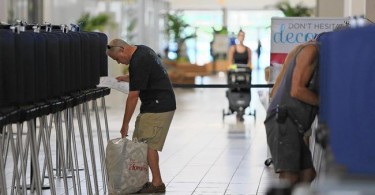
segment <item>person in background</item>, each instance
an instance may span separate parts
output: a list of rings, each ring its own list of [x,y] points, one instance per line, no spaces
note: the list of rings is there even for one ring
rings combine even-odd
[[[145,184],[139,193],[162,193],[166,191],[166,187],[162,180],[159,165],[159,156],[158,152],[162,151],[168,132],[171,123],[176,109],[176,104],[175,95],[170,81],[166,71],[163,66],[160,59],[152,49],[143,45],[131,45],[120,39],[113,39],[107,47],[107,55],[120,64],[129,65],[129,74],[117,77],[117,81],[122,81],[129,82],[129,93],[127,98],[123,122],[120,133],[123,138],[128,136],[129,124],[139,99],[141,100],[140,112],[137,117],[135,123],[135,128],[133,134],[133,139],[140,141],[145,141],[148,145],[148,162],[152,175],[152,181]]]
[[[244,31],[240,30],[237,35],[237,44],[230,46],[227,56],[229,65],[238,64],[236,65],[240,64],[247,65],[251,70],[252,68],[252,62],[251,64],[252,56],[252,52],[250,48],[244,45],[245,33]]]
[[[236,37],[234,32],[231,32],[229,39],[229,46],[235,45],[236,43]]]
[[[318,68],[319,46],[317,40],[315,39],[306,43],[298,45],[287,55],[282,69],[277,79],[270,95],[272,99],[268,108],[265,123],[268,144],[274,165],[275,172],[279,174],[279,178],[288,181],[293,186],[298,183],[303,182],[312,182],[316,176],[316,172],[312,160],[312,156],[307,144],[305,143],[304,138],[306,132],[310,129],[318,110],[319,100],[318,94],[319,88]]]
[[[258,45],[256,50],[257,56],[257,68],[260,69],[260,58],[262,50],[262,45],[260,40],[258,38]]]

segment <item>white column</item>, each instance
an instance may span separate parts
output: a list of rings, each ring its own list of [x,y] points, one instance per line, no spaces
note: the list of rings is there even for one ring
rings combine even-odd
[[[355,16],[365,15],[366,11],[366,0],[351,0],[352,2],[352,15]],[[375,2],[374,0],[371,1]]]
[[[7,22],[8,18],[7,19],[8,7],[6,0],[0,0],[0,22]]]
[[[228,20],[227,22],[228,12],[227,7],[223,7],[222,9],[223,15],[223,26],[228,27]]]
[[[291,3],[290,4],[294,6],[298,4],[302,4],[302,5],[310,7],[314,7],[316,4],[316,0],[287,0]],[[275,2],[277,2],[276,0]]]
[[[324,0],[317,0],[317,16],[320,17],[343,17],[344,15],[344,1],[346,0],[328,0],[330,1]]]
[[[52,7],[53,9],[52,5],[52,1],[47,1],[49,0],[45,1],[44,0],[43,7],[44,16],[43,21],[44,19],[43,24],[44,22],[48,22],[52,21]]]
[[[345,0],[344,3],[344,15],[345,17],[354,16],[360,16],[365,14],[365,12],[366,4],[365,6],[366,0]]]
[[[375,11],[374,13],[375,7],[375,0],[366,0],[365,7],[365,17],[372,21],[373,22],[375,22]]]
[[[352,11],[352,0],[344,0],[344,16],[346,17],[353,16]]]
[[[365,4],[368,2],[374,2],[375,4],[375,0],[317,0],[317,16],[322,17],[340,17],[359,16],[364,15],[366,12],[366,7],[369,7]]]

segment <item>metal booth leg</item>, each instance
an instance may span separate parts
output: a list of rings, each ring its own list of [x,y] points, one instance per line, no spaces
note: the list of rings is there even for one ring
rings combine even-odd
[[[73,116],[73,108],[68,108],[68,114],[67,121],[69,124],[71,130],[71,134],[67,136],[70,136],[72,140],[73,146],[72,148],[71,148],[74,155],[74,164],[76,168],[71,171],[74,171],[75,169],[77,176],[77,180],[76,178],[78,185],[78,194],[82,194],[82,191],[80,179],[80,172],[79,174],[80,169],[77,167],[79,167],[78,158],[76,142],[75,135],[74,125]]]
[[[97,129],[97,134],[99,145],[100,158],[101,162],[102,177],[103,187],[104,193],[106,193],[106,185],[107,183],[106,170],[105,153],[104,148],[103,137],[101,127],[99,114],[98,107],[96,100],[93,100],[93,106],[95,113]]]
[[[94,150],[93,138],[91,124],[90,115],[90,111],[88,107],[88,102],[84,102],[83,105],[86,121],[87,126],[88,138],[89,143],[91,160],[93,172],[95,189],[95,193],[98,194],[99,194],[98,181],[96,169],[95,151]]]
[[[49,177],[50,191],[52,195],[55,195],[56,193],[56,188],[54,179],[52,158],[51,147],[49,140],[50,140],[50,131],[48,130],[47,121],[47,116],[43,116],[39,118],[40,122],[40,134],[42,141],[45,154],[45,158],[44,165],[42,173],[42,185],[44,182],[45,169],[47,168],[48,173]]]
[[[28,129],[28,133],[30,133],[30,144],[31,158],[33,173],[33,182],[31,183],[35,183],[36,192],[39,194],[43,193],[42,192],[42,189],[40,171],[39,164],[38,151],[37,146],[38,146],[36,138],[36,132],[35,123],[34,119],[27,121]]]
[[[105,97],[101,97],[102,104],[102,108],[104,116],[105,128],[106,128],[107,142],[111,141],[110,140],[109,133],[108,123],[107,116],[106,108]]]
[[[0,163],[0,184],[1,182],[0,190],[1,194],[7,194],[7,188],[5,174],[5,159],[3,155],[4,151],[4,133],[5,135],[6,130],[5,126],[2,126],[0,127],[2,132],[1,135],[1,139],[3,142],[1,143],[0,144],[0,158],[1,156]]]
[[[64,147],[63,136],[62,127],[61,116],[61,112],[54,113],[56,132],[57,142],[59,150],[62,166],[63,177],[64,183],[65,194],[69,194],[68,188],[67,177],[67,173],[65,160],[64,153]],[[58,168],[57,171],[59,171]]]
[[[76,113],[78,121],[79,132],[81,141],[83,157],[84,159],[84,164],[86,183],[86,187],[89,194],[89,195],[93,194],[91,184],[90,174],[89,169],[86,152],[85,136],[83,130],[83,122],[82,118],[81,105],[77,105],[76,108]]]

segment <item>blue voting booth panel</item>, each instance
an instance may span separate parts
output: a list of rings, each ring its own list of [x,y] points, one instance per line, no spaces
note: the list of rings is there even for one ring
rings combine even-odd
[[[68,35],[69,35],[71,40],[70,51],[70,55],[72,59],[71,62],[70,76],[69,81],[70,79],[71,92],[78,91],[82,88],[82,83],[81,78],[80,80],[83,71],[82,64],[81,44],[80,36],[78,32],[69,32]]]
[[[89,89],[90,87],[90,82],[89,77],[90,79],[90,73],[89,69],[91,68],[89,62],[92,60],[90,60],[92,53],[90,53],[90,38],[88,34],[88,33],[83,32],[79,32],[80,39],[81,43],[80,42],[81,48],[81,61],[80,77],[81,89]]]
[[[99,33],[97,33],[100,39],[100,76],[108,76],[108,58],[106,54],[106,46],[108,42],[108,38],[106,34],[98,32]]]
[[[60,59],[60,49],[58,37],[54,34],[48,33],[44,33],[47,42],[46,47],[46,51],[47,59],[46,57],[47,71],[47,91],[48,99],[52,98],[57,97],[60,95],[60,87],[59,83],[58,76],[60,73],[60,69],[59,65]]]
[[[4,106],[8,106],[15,103],[17,98],[17,91],[13,89],[17,88],[17,71],[15,65],[15,40],[14,35],[11,31],[7,30],[0,29],[0,91],[0,107]]]
[[[369,26],[361,28],[347,29],[331,33],[326,37],[321,40],[321,56],[320,60],[321,78],[320,82],[321,84],[321,122],[326,123],[329,129],[329,142],[336,162],[347,167],[348,172],[354,174],[375,174],[375,152],[374,148],[375,132],[375,55],[375,26]]]
[[[67,34],[66,33],[58,32],[51,32],[54,34],[58,37],[59,43],[59,56],[60,56],[58,63],[59,70],[59,74],[56,75],[58,83],[59,89],[59,94],[65,94],[68,92],[69,84],[71,84],[67,81],[70,79],[68,75],[67,74],[69,70],[69,66],[71,62],[70,51],[69,53],[70,45],[70,40]]]
[[[89,70],[89,84],[90,88],[95,88],[95,86],[99,84],[100,72],[100,61],[101,51],[102,53],[100,46],[100,39],[98,33],[92,32],[88,32],[89,39],[90,39],[89,43],[90,47],[88,48],[91,50],[87,51],[91,54],[90,56],[90,60],[88,63],[90,67]]]
[[[328,80],[329,76],[331,73],[331,66],[328,65],[332,63],[329,61],[333,58],[330,58],[330,42],[331,33],[324,33],[322,37],[321,35],[318,40],[320,43],[320,53],[319,57],[320,63],[319,73],[320,77],[320,89],[319,93],[320,97],[320,103],[319,122],[323,124],[327,124],[328,104],[328,100],[327,96],[328,90]]]
[[[45,36],[39,33],[33,33],[34,39],[34,44],[35,64],[35,89],[36,101],[40,101],[45,99],[47,96],[47,84],[48,80],[47,79],[47,60],[46,62],[47,57],[46,52],[47,54],[46,48],[46,44],[47,44]]]
[[[17,53],[15,53],[15,59],[16,57],[15,63],[17,74],[17,89],[16,87],[17,95],[17,102],[20,104],[26,104],[35,101],[35,60],[35,55],[34,44],[35,46],[34,38],[32,32],[23,32],[15,35],[15,46]]]
[[[88,32],[72,32],[64,33],[59,30],[48,32],[42,31],[39,33],[28,30],[19,32],[14,32],[9,29],[0,29],[0,108],[4,108],[10,106],[26,106],[39,104],[51,100],[60,100],[61,97],[65,98],[71,94],[95,88],[99,81],[100,76],[104,76],[108,73],[106,49],[107,37],[104,33]]]

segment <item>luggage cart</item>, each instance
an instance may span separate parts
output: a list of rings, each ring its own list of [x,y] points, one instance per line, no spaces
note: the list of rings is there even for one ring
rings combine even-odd
[[[226,115],[230,115],[235,113],[238,121],[244,121],[245,110],[249,107],[251,99],[251,91],[250,87],[251,83],[251,69],[246,65],[242,65],[237,65],[227,72],[227,81],[229,85],[236,85],[249,86],[247,87],[233,87],[229,88],[226,92],[226,96],[229,102],[229,109],[227,110],[223,109],[223,121]],[[256,109],[252,113],[251,111],[246,115],[253,115],[255,121],[256,117]]]

